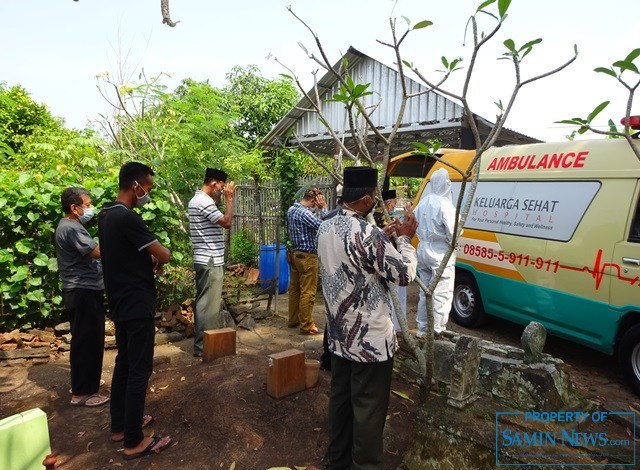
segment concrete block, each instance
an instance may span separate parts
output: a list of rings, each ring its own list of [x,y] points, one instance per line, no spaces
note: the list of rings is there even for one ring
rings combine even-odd
[[[220,328],[222,329],[208,330],[203,333],[203,353],[202,358],[203,362],[209,362],[222,357],[236,354],[236,331],[231,328]]]
[[[267,382],[267,394],[274,398],[280,398],[300,391],[305,390],[305,358],[303,350],[291,349],[283,352],[272,354],[268,356]]]
[[[43,468],[42,462],[47,455],[51,453],[47,417],[41,409],[36,408],[0,420],[0,469],[8,469],[39,470]]]

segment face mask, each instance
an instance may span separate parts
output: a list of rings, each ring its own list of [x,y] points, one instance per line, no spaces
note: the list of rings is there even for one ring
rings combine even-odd
[[[94,207],[92,206],[88,208],[83,208],[83,214],[77,217],[82,224],[85,224],[94,217]]]
[[[142,207],[148,203],[150,202],[150,197],[149,193],[145,191],[144,195],[139,197],[136,193],[136,197],[137,199],[136,203],[136,207],[138,208]],[[135,181],[143,190],[144,192],[144,188],[136,181]]]
[[[375,200],[369,195],[367,195],[372,202],[372,203],[370,207],[367,211],[364,211],[362,215],[366,218],[373,210],[375,206]]]

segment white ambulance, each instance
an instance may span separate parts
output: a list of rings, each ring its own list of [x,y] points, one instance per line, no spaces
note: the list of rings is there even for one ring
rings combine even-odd
[[[486,315],[492,315],[525,325],[532,321],[543,323],[550,333],[619,357],[624,374],[636,392],[640,393],[640,161],[624,139],[549,143],[491,148],[482,156],[479,181],[464,228],[464,232],[457,245],[456,284],[451,315],[456,322],[467,327],[479,326]],[[445,150],[441,158],[465,169],[476,152]],[[432,172],[444,166],[449,171],[455,200],[460,189],[460,177],[455,171],[436,162],[427,173],[415,203],[417,203]],[[407,163],[416,157],[406,154],[391,160],[389,175],[405,158]]]

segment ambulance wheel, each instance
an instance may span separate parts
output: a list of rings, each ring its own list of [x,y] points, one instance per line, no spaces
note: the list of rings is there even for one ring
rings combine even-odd
[[[458,271],[456,274],[452,306],[451,315],[456,323],[464,327],[473,328],[481,326],[484,322],[485,318],[485,314],[477,283],[471,274],[465,271]]]
[[[619,357],[622,371],[629,384],[636,394],[640,394],[640,323],[629,329],[624,335],[621,340],[619,348]]]

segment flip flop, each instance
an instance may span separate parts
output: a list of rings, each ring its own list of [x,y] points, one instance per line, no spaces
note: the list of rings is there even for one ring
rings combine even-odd
[[[100,379],[99,383],[99,387],[103,387],[101,386],[105,385],[105,380],[101,379]],[[69,390],[69,394],[72,394],[73,392],[71,388]]]
[[[106,396],[104,396],[97,394],[88,395],[84,396],[78,400],[74,401],[73,399],[69,402],[73,406],[77,406],[96,407],[101,406],[109,402],[110,398]],[[94,403],[89,403],[89,400],[99,398],[100,400]]]
[[[154,449],[157,444],[164,439],[162,436],[155,436],[146,448],[142,452],[128,455],[123,453],[123,458],[126,460],[131,460],[143,457],[149,455],[154,454],[158,454],[170,446],[171,440],[161,447]]]
[[[144,415],[143,418],[143,422],[142,427],[143,429],[155,422],[155,419],[150,415]],[[115,440],[112,437],[111,441],[116,443],[121,442],[124,440],[124,435],[122,438]]]
[[[306,335],[318,335],[319,333],[319,329],[314,325],[313,327],[308,330],[300,330],[300,333]]]

